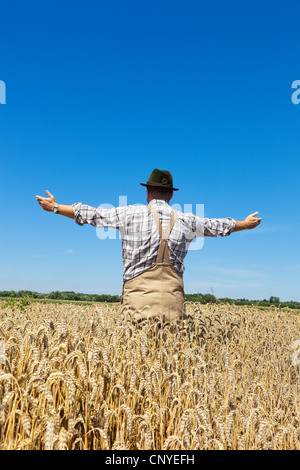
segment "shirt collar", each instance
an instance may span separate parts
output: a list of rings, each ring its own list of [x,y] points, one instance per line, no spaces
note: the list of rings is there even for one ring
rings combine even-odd
[[[165,204],[169,205],[169,202],[167,200],[163,199],[152,199],[149,204]]]

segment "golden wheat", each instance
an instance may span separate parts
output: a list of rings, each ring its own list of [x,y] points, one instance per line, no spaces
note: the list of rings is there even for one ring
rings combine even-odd
[[[122,449],[126,450],[193,449],[300,449],[300,412],[299,401],[300,367],[292,358],[292,343],[300,339],[300,317],[296,313],[274,309],[262,311],[256,308],[227,305],[187,305],[191,318],[180,325],[162,324],[160,320],[146,321],[136,327],[129,316],[120,315],[118,306],[90,306],[33,303],[22,313],[16,308],[0,308],[0,342],[6,348],[0,364],[0,449],[16,450]]]

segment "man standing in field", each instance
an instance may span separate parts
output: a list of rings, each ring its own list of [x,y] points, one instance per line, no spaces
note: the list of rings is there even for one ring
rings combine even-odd
[[[57,204],[55,197],[47,190],[48,198],[36,196],[38,202],[44,210],[56,213],[75,220],[78,225],[89,224],[96,227],[112,227],[118,229],[122,235],[123,279],[122,307],[131,311],[135,320],[139,321],[148,317],[162,316],[167,321],[185,318],[183,277],[184,269],[183,262],[191,242],[194,238],[206,236],[212,237],[227,236],[233,232],[257,227],[262,219],[256,217],[258,212],[251,214],[243,221],[237,221],[232,218],[201,218],[190,213],[186,214],[173,210],[169,203],[173,196],[173,192],[179,190],[173,187],[173,177],[169,171],[154,169],[146,183],[140,183],[147,188],[147,205],[119,207],[110,209],[96,208],[80,203],[69,205]]]

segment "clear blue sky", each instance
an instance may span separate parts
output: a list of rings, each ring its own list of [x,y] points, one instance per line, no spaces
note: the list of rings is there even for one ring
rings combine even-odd
[[[0,184],[1,211],[0,250],[0,290],[28,289],[43,292],[69,289],[77,292],[120,294],[122,285],[121,240],[100,240],[92,226],[79,227],[71,220],[42,211],[34,198],[49,189],[60,203],[81,202],[95,206],[106,203],[117,205],[120,197],[126,195],[129,204],[145,202],[145,189],[138,183],[146,181],[153,168],[168,169],[173,173],[175,186],[180,188],[172,202],[180,204],[204,204],[205,217],[232,217],[240,220],[257,210],[263,219],[259,228],[254,231],[235,233],[225,238],[205,238],[203,249],[189,252],[186,260],[185,287],[186,293],[214,291],[215,296],[257,299],[274,295],[283,300],[300,300],[299,197],[300,106],[292,103],[292,82],[300,79],[299,1],[257,0],[200,1],[172,0],[50,1],[12,1],[1,5],[0,56],[0,79],[6,83],[6,105],[0,105],[0,151],[1,161]]]

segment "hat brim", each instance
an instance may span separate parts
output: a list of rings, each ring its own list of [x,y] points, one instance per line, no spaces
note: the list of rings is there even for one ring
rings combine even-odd
[[[163,185],[159,183],[153,183],[147,184],[149,183],[143,184],[145,183],[140,183],[140,185],[147,187],[152,187],[165,189],[169,189],[173,191],[177,191],[180,189],[176,188],[175,188]]]

